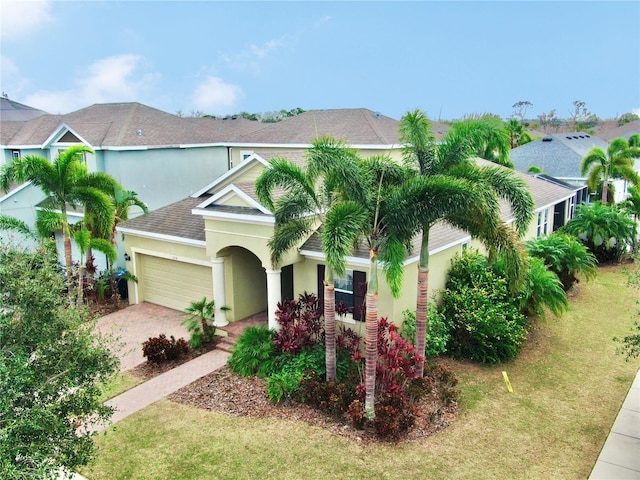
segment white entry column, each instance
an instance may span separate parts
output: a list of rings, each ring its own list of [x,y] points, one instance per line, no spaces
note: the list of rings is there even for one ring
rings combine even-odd
[[[275,312],[277,311],[277,305],[281,300],[281,270],[275,270],[265,269],[267,276],[267,289],[268,311],[268,328],[279,330],[279,325],[276,320]]]
[[[215,303],[215,312],[214,325],[217,327],[222,327],[228,325],[228,321],[226,318],[226,312],[220,308],[226,305],[225,280],[224,269],[224,257],[211,258],[212,264],[213,288],[213,299]]]

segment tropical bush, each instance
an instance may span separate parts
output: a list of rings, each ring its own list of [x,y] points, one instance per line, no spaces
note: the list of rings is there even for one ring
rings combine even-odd
[[[615,205],[604,205],[600,203],[595,203],[591,205],[582,204],[577,207],[575,217],[565,226],[563,230],[578,237],[595,256],[599,263],[604,263],[612,261],[620,261],[623,255],[628,252],[633,245],[637,234],[637,226],[625,209]]]
[[[573,285],[578,282],[577,275],[581,275],[587,279],[593,278],[597,273],[597,259],[576,236],[560,233],[550,235],[531,240],[526,243],[527,250],[530,256],[542,259],[544,263],[560,280],[565,291],[570,290]]]
[[[433,302],[429,302],[428,307],[428,327],[424,354],[426,358],[436,357],[446,352],[446,347],[450,337],[450,326],[443,315],[439,311],[437,305]],[[403,313],[404,320],[399,332],[401,336],[407,340],[410,344],[415,345],[416,312],[406,309]]]
[[[540,315],[544,313],[544,307],[547,307],[554,315],[558,316],[568,309],[569,305],[566,293],[561,282],[556,274],[547,267],[541,258],[533,257],[529,257],[529,265],[528,280],[526,285],[520,296],[521,300],[520,304],[522,313],[526,315]]]
[[[515,358],[526,336],[526,318],[520,311],[518,299],[510,294],[507,280],[495,272],[488,262],[487,258],[476,252],[468,251],[463,255],[453,259],[446,287],[442,294],[442,312],[447,320],[452,324],[451,337],[447,346],[448,352],[456,358],[466,358],[484,363],[497,363]]]
[[[227,360],[227,364],[231,370],[242,376],[249,376],[256,375],[261,378],[268,377],[277,371],[277,366],[278,354],[273,339],[275,332],[264,325],[250,327],[244,330],[235,343],[232,354]]]
[[[178,359],[179,357],[188,353],[190,349],[188,343],[182,338],[176,340],[174,336],[167,338],[165,334],[161,334],[157,337],[151,337],[143,343],[143,354],[147,361],[151,363],[160,364],[164,362]]]

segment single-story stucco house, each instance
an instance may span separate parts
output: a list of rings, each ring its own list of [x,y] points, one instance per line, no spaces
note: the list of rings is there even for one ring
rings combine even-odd
[[[531,167],[539,167],[544,174],[572,185],[581,186],[586,185],[586,177],[581,174],[580,168],[582,159],[594,148],[599,148],[606,152],[609,146],[607,142],[593,135],[583,132],[569,132],[565,133],[548,134],[541,138],[511,150],[510,157],[516,170],[527,173]],[[623,180],[613,179],[615,194],[614,200],[617,203],[625,199],[627,195],[627,182]],[[636,164],[636,170],[640,172],[640,164]]]
[[[194,301],[206,297],[216,302],[216,323],[223,325],[267,310],[270,326],[275,327],[276,304],[283,299],[294,298],[303,291],[320,293],[325,258],[316,232],[286,254],[280,265],[271,265],[267,242],[272,236],[275,222],[273,214],[258,201],[255,189],[255,180],[268,165],[268,160],[278,152],[254,154],[191,196],[143,216],[128,221],[118,228],[126,247],[127,269],[137,277],[137,283],[129,282],[129,299],[131,303],[150,302],[181,310]],[[533,238],[550,233],[559,225],[569,221],[582,189],[525,174],[517,173],[530,187],[535,204],[535,215],[525,238]],[[430,237],[430,293],[434,294],[444,286],[451,259],[468,247],[476,245],[468,234],[440,223],[432,229]],[[415,309],[419,240],[407,257],[402,296],[394,299],[385,283],[381,281],[379,292],[380,314],[399,322],[405,309]],[[362,297],[359,286],[367,281],[368,253],[365,248],[355,250],[347,260],[348,276],[336,282],[338,297],[354,306],[354,313],[343,321],[359,331],[361,324],[358,309]],[[296,163],[304,163],[305,150],[291,151],[278,154]],[[513,219],[510,209],[505,205],[502,214],[507,223]],[[220,311],[221,306],[231,307],[229,312]]]

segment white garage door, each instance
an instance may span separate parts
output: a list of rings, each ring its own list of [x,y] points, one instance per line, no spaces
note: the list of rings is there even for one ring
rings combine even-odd
[[[189,306],[191,302],[200,300],[206,296],[208,300],[212,300],[213,284],[211,267],[181,262],[164,258],[147,255],[139,255],[140,267],[139,286],[143,300],[152,303],[179,310],[183,310]]]

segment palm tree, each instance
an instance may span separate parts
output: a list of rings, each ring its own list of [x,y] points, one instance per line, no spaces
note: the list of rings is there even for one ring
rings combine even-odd
[[[609,181],[612,178],[622,178],[638,185],[638,176],[633,168],[634,158],[640,158],[640,148],[630,146],[629,142],[623,138],[617,138],[612,140],[606,152],[597,147],[590,150],[582,160],[580,168],[582,176],[587,176],[587,184],[591,191],[597,191],[600,183],[602,184],[602,191],[601,200],[604,204],[609,203],[608,193],[610,188]]]
[[[508,164],[508,134],[492,120],[485,122],[482,118],[466,120],[454,125],[440,143],[436,143],[430,129],[430,122],[423,112],[416,110],[405,115],[400,122],[400,135],[405,146],[403,152],[404,161],[421,176],[404,184],[394,207],[399,230],[404,232],[400,240],[406,242],[415,234],[421,234],[421,245],[418,266],[418,287],[416,321],[416,350],[422,354],[425,350],[427,323],[429,257],[429,234],[432,227],[440,220],[467,231],[484,242],[488,246],[493,258],[498,250],[507,257],[506,265],[514,288],[524,275],[526,260],[515,232],[501,221],[499,203],[500,199],[508,200],[514,214],[516,231],[520,234],[524,233],[530,221],[533,209],[533,201],[526,184],[506,168],[489,166],[481,167],[474,161],[479,152],[491,150],[494,157]]]
[[[0,172],[0,188],[6,192],[12,181],[24,182],[30,181],[51,198],[53,208],[42,212],[38,219],[40,233],[62,230],[64,248],[67,276],[71,279],[72,267],[71,229],[67,215],[67,207],[84,206],[94,212],[95,218],[103,230],[110,228],[113,222],[114,206],[103,189],[110,176],[103,173],[89,173],[81,155],[94,152],[88,147],[82,145],[70,147],[57,155],[53,162],[39,156],[29,155],[14,159],[11,163],[4,166]]]
[[[283,255],[291,248],[315,231],[324,221],[326,213],[333,204],[345,198],[347,194],[364,195],[365,188],[360,183],[361,177],[358,173],[357,154],[343,143],[327,137],[314,140],[306,156],[306,165],[302,167],[284,158],[278,157],[271,159],[269,168],[264,171],[256,181],[256,191],[261,203],[274,212],[275,220],[274,234],[268,243],[271,253],[271,262],[274,267],[279,265]],[[343,275],[344,271],[327,259],[324,282],[324,309],[327,381],[336,381],[335,304],[334,274]],[[280,189],[285,192],[275,199],[276,189]],[[323,248],[326,252],[327,244],[323,243]]]
[[[506,128],[508,132],[509,136],[510,145],[511,149],[517,148],[519,146],[523,145],[532,141],[531,135],[524,130],[524,125],[522,125],[518,119],[512,118],[506,124]]]
[[[620,204],[620,206],[626,209],[633,217],[636,222],[640,216],[640,188],[637,186],[630,186],[628,189],[628,193],[629,195],[625,201]]]
[[[393,234],[392,226],[384,215],[384,202],[392,189],[400,185],[406,179],[406,171],[387,156],[374,156],[360,162],[361,170],[359,183],[365,186],[365,195],[353,195],[332,205],[326,215],[322,233],[322,239],[328,263],[333,265],[336,272],[344,272],[346,265],[345,257],[364,239],[369,249],[369,273],[367,283],[365,325],[366,336],[365,375],[365,409],[367,417],[371,419],[375,417],[375,387],[376,381],[378,321],[378,264],[381,253],[383,258],[392,260],[394,265],[401,264],[404,258],[403,244],[399,249],[393,249],[388,237]],[[402,270],[394,270],[387,281],[399,283]],[[394,290],[396,297],[400,288]]]

